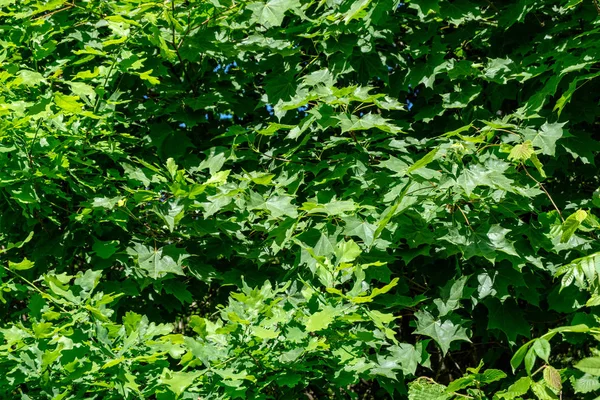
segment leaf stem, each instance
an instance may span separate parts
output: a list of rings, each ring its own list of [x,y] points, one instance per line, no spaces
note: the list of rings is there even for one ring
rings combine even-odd
[[[526,173],[540,188],[545,193],[555,209],[558,212],[559,216],[563,223],[565,221],[560,210],[559,209],[553,199],[549,193],[542,184],[541,182],[540,182],[531,175],[524,164],[520,164],[524,167],[523,168]]]
[[[56,299],[50,295],[46,293],[40,289],[34,284],[30,281],[6,266],[3,266],[4,269],[10,272],[17,277],[23,281],[29,286],[42,295],[42,297],[50,299],[60,310],[66,313],[68,313],[68,311],[61,306]]]

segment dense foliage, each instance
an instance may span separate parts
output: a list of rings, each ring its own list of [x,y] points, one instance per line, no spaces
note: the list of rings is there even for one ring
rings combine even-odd
[[[600,152],[600,10],[595,0],[405,0],[0,0],[0,315],[0,397],[4,399],[243,399],[406,398],[414,400],[473,399],[593,399],[600,394],[600,246],[599,241],[600,175],[594,162]]]

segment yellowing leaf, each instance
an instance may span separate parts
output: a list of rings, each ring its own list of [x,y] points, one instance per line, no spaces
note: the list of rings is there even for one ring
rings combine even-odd
[[[513,147],[508,156],[509,160],[522,162],[528,160],[534,153],[533,146],[531,141],[528,140],[523,143],[516,145]]]
[[[562,390],[562,385],[561,378],[559,373],[554,367],[550,366],[546,366],[543,372],[543,378],[547,385],[556,390]]]

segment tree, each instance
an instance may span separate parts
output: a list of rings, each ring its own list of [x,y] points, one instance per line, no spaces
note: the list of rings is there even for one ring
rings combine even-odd
[[[0,356],[2,397],[23,399],[370,398],[448,399],[453,398],[594,398],[600,389],[598,357],[591,357],[598,332],[598,174],[596,170],[600,47],[597,3],[592,0],[530,0],[480,3],[467,0],[331,0],[205,1],[0,0],[0,233],[2,322]]]

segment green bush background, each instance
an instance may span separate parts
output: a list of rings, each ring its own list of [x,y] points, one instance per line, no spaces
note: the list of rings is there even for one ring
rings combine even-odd
[[[156,0],[0,0],[0,315],[0,397],[8,399],[293,399],[297,398],[522,399],[593,399],[600,394],[600,353],[597,349],[600,256],[598,240],[599,176],[595,162],[600,149],[600,21],[598,4],[592,0],[416,0],[403,2],[388,0]]]

